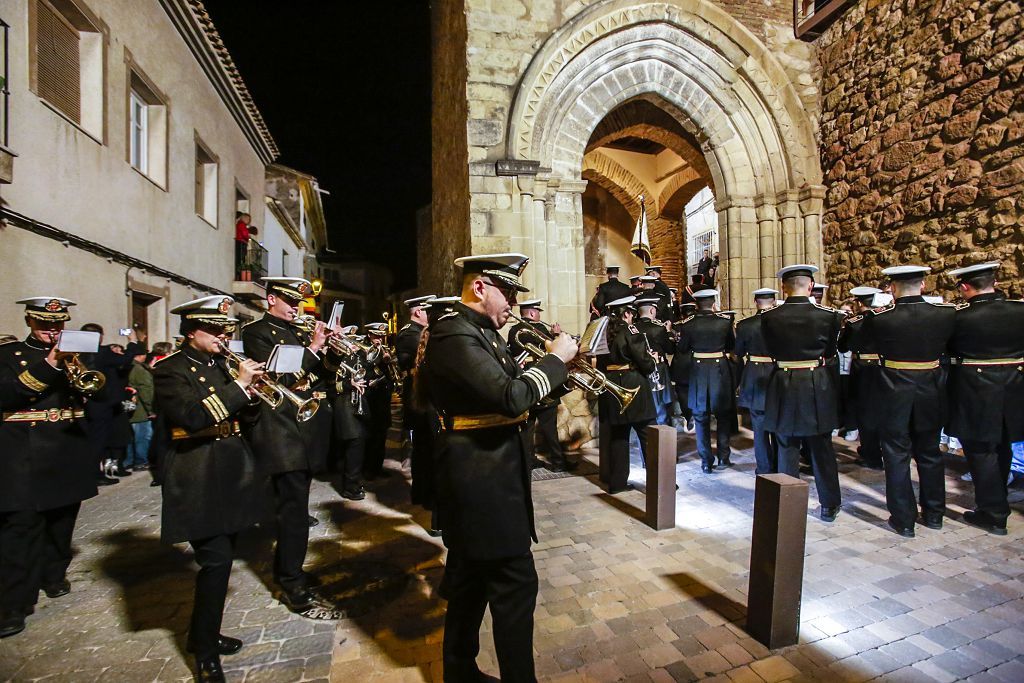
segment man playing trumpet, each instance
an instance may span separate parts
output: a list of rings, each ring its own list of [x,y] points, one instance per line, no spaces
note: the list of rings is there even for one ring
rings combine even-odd
[[[60,297],[33,297],[16,302],[25,306],[25,320],[31,332],[25,340],[0,345],[0,408],[3,420],[0,424],[0,482],[0,638],[15,635],[24,629],[26,616],[33,612],[40,587],[50,599],[65,595],[71,590],[65,574],[72,558],[72,536],[81,501],[96,496],[95,463],[84,426],[83,391],[90,389],[87,381],[71,382],[81,365],[65,365],[66,355],[57,351],[57,344],[74,302]]]

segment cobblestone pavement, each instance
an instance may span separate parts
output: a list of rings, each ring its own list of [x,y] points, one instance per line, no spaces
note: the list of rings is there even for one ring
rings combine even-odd
[[[538,674],[543,680],[630,681],[712,680],[719,681],[1024,681],[1024,559],[1019,547],[1024,528],[1018,499],[1008,537],[992,537],[957,520],[971,500],[969,486],[959,480],[963,460],[948,458],[949,515],[941,532],[919,527],[917,539],[903,539],[885,529],[883,474],[855,467],[849,450],[840,450],[844,508],[834,525],[820,522],[811,484],[800,645],[770,652],[743,632],[754,478],[748,439],[737,438],[736,468],[708,476],[700,473],[691,437],[681,435],[676,529],[656,533],[642,523],[643,490],[608,497],[589,476],[537,482],[534,487],[541,543],[534,548],[541,581],[535,640]],[[231,681],[363,680],[402,681],[439,680],[443,605],[435,595],[442,571],[443,547],[423,531],[429,517],[408,504],[408,482],[391,460],[391,477],[373,485],[365,502],[342,501],[329,482],[316,482],[311,510],[322,523],[313,531],[308,566],[351,575],[352,585],[372,583],[367,595],[354,601],[351,617],[336,623],[311,622],[286,612],[269,594],[270,537],[257,529],[241,538],[225,619],[225,633],[247,641],[241,654],[223,659]],[[43,597],[24,634],[0,641],[0,680],[139,681],[189,680],[191,672],[183,649],[195,570],[187,547],[159,544],[159,489],[147,487],[149,476],[139,473],[83,505],[71,572],[72,594],[54,601]],[[485,671],[497,675],[490,635],[484,633],[480,664]],[[375,578],[407,574],[398,592],[381,589]],[[635,467],[632,479],[642,490],[643,471]]]

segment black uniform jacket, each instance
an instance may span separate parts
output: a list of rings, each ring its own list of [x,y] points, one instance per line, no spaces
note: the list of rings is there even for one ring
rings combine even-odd
[[[655,361],[648,351],[645,338],[638,328],[632,325],[620,324],[614,331],[608,354],[601,357],[601,365],[609,380],[627,389],[631,389],[639,387],[639,391],[625,412],[620,414],[621,407],[614,397],[606,391],[599,396],[602,415],[606,415],[609,423],[613,425],[647,422],[656,419],[656,411],[650,384],[648,378],[655,367]],[[610,366],[624,366],[628,364],[630,368],[617,370],[606,369]]]
[[[736,325],[735,353],[740,367],[740,376],[737,405],[751,410],[764,411],[768,381],[774,369],[774,363],[754,362],[749,361],[749,356],[771,357],[764,340],[760,319],[761,311],[754,315],[739,321]]]
[[[70,420],[23,422],[3,421],[0,425],[0,512],[53,509],[81,501],[96,495],[97,464],[87,436],[85,419],[78,417]],[[33,338],[20,342],[12,342],[0,346],[0,409],[6,418],[9,413],[26,410],[69,410],[82,411],[83,399],[68,384],[64,370],[50,366],[45,359],[50,351]]]
[[[162,509],[161,538],[167,544],[238,532],[256,523],[259,518],[259,502],[265,479],[257,474],[253,454],[241,436],[233,435],[220,438],[213,436],[171,440],[161,463],[163,504]],[[164,418],[169,434],[177,427],[191,434],[227,422],[240,421],[242,412],[252,405],[244,390],[231,378],[222,358],[216,359],[187,345],[183,349],[162,359],[154,367],[154,379],[158,410]]]
[[[86,404],[86,412],[88,420],[91,446],[102,454],[107,449],[124,449],[132,440],[132,430],[130,426],[130,416],[123,408],[123,401],[129,398],[127,390],[129,373],[135,356],[146,352],[145,346],[138,342],[130,342],[126,347],[123,354],[112,351],[112,345],[101,346],[96,354],[83,354],[82,358],[89,368],[102,373],[106,380],[103,388],[91,396]]]
[[[602,283],[597,288],[597,292],[592,302],[593,309],[595,307],[601,316],[605,314],[604,309],[605,305],[615,300],[632,295],[632,289],[628,284],[617,279],[613,279]]]
[[[776,366],[769,378],[765,402],[765,430],[787,436],[810,436],[828,434],[839,425],[839,388],[835,380],[836,376],[829,364],[836,356],[838,337],[843,316],[837,310],[818,305],[811,297],[791,296],[781,305],[763,312],[758,316],[768,355],[779,361],[818,361],[819,365],[811,369],[784,369]]]
[[[408,372],[412,370],[414,366],[419,343],[421,335],[426,328],[419,324],[412,321],[399,330],[396,336],[395,343],[398,366],[404,371]]]
[[[329,373],[328,392],[333,408],[333,421],[336,437],[343,440],[351,440],[366,437],[371,417],[371,407],[368,395],[371,390],[367,389],[361,397],[352,385],[351,378],[347,372],[341,373]],[[353,356],[347,357],[342,360],[355,370],[366,366],[361,352]],[[369,372],[366,377],[370,377]]]
[[[374,431],[387,430],[390,426],[392,421],[391,410],[391,399],[394,388],[393,382],[388,375],[383,357],[381,357],[368,368],[366,376],[368,386],[365,394],[366,406],[370,419],[370,426]]]
[[[674,350],[674,345],[662,321],[648,318],[639,318],[634,325],[644,334],[651,349],[660,355],[661,360],[657,365],[657,370],[660,376],[660,381],[667,391],[671,389],[670,370],[668,363],[669,356]],[[667,396],[665,400],[671,400],[671,396]]]
[[[480,420],[524,416],[540,399],[567,381],[566,365],[554,355],[546,355],[525,372],[515,363],[504,340],[487,317],[458,302],[432,326],[420,375],[427,382],[427,392],[445,427],[437,436],[435,451],[438,492],[438,514],[446,546],[470,559],[484,560],[518,556],[529,551],[531,539],[536,540],[531,492],[529,455],[522,423],[467,429],[452,429],[456,417],[477,416]]]
[[[849,352],[853,354],[850,367],[850,398],[853,402],[854,425],[845,425],[849,428],[856,427],[863,429],[875,430],[873,405],[877,398],[875,394],[878,386],[880,366],[879,360],[865,360],[858,357],[862,354],[877,354],[877,349],[872,339],[866,332],[864,328],[866,317],[862,314],[846,320],[839,337],[838,350],[844,353]]]
[[[865,317],[864,330],[884,361],[934,361],[943,358],[953,330],[956,307],[951,304],[934,304],[926,302],[921,296],[898,297],[893,305],[874,312]],[[884,363],[879,372],[870,419],[881,433],[906,433],[910,431],[940,430],[944,425],[947,412],[946,380],[948,371],[942,366],[929,370],[904,370],[885,367]]]
[[[332,421],[331,408],[329,400],[321,400],[318,412],[313,418],[303,423],[296,421],[296,407],[286,399],[276,410],[261,400],[258,419],[247,432],[247,437],[257,457],[258,464],[266,473],[273,474],[299,470],[322,471],[325,467]],[[287,322],[267,314],[262,318],[243,327],[242,336],[246,356],[258,362],[266,362],[274,346],[280,344],[308,346],[308,335]],[[315,391],[325,396],[326,381],[333,381],[336,366],[331,362],[329,352],[325,350],[318,355],[308,350],[304,355],[301,372],[277,377],[279,381],[303,398],[310,398]],[[300,389],[293,389],[301,382]]]
[[[674,334],[675,338],[672,358],[670,364],[670,373],[672,381],[678,385],[688,385],[690,374],[692,367],[692,353],[686,350],[682,350],[680,346],[682,342],[682,336],[679,330],[682,320],[673,324]]]
[[[733,372],[733,363],[726,357],[704,359],[693,358],[689,384],[688,403],[691,410],[701,413],[727,414],[735,411],[735,394],[736,384]],[[728,314],[709,311],[699,311],[681,323],[679,349],[684,352],[703,353],[731,353],[736,345],[732,317]]]
[[[1011,443],[1024,440],[1024,363],[985,366],[960,364],[961,359],[1024,359],[1024,301],[1008,300],[1000,293],[979,294],[957,309],[954,319],[954,332],[949,344],[949,353],[959,363],[952,366],[950,385],[951,409],[946,431],[958,438],[996,443],[1002,441],[1005,428]]]

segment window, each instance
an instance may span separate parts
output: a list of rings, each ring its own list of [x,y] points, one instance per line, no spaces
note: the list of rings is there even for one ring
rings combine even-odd
[[[30,21],[32,40],[30,54],[30,80],[35,93],[55,110],[97,139],[103,139],[104,63],[104,36],[99,27],[99,22],[75,0],[30,0]]]
[[[824,31],[841,17],[853,0],[794,0],[794,30],[796,37],[806,41],[811,41],[820,36]]]
[[[250,214],[250,201],[248,196],[236,183],[235,196],[235,208],[237,214]]]
[[[131,166],[163,188],[167,186],[167,109],[164,98],[134,64],[129,63],[128,76],[128,160]]]
[[[195,193],[196,213],[213,227],[217,227],[217,212],[218,160],[197,138],[196,142],[195,165]]]

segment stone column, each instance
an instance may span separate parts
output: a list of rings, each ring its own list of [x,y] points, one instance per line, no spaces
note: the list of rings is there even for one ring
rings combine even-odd
[[[759,287],[772,283],[780,266],[777,247],[778,233],[777,211],[774,202],[764,195],[760,195],[755,199],[756,203],[755,210],[757,215],[760,253],[759,266]],[[750,306],[751,302],[745,302],[745,307]]]
[[[752,297],[751,292],[756,289],[760,274],[758,232],[758,226],[752,197],[743,196],[727,197],[716,205],[719,217],[720,275],[718,279],[722,293],[721,304],[724,309],[741,310],[744,306],[746,301]]]
[[[780,228],[777,243],[781,257],[781,266],[792,264],[800,262],[803,252],[803,224],[799,217],[798,191],[790,189],[776,193],[776,213]]]
[[[821,219],[825,194],[825,188],[821,186],[807,186],[802,188],[799,193],[799,199],[800,209],[803,220],[805,257],[809,263],[817,264],[822,272],[821,278],[824,282],[825,264],[823,260],[823,252],[821,226]]]
[[[588,320],[585,269],[585,255],[583,249],[583,225],[582,196],[587,184],[586,180],[552,178],[549,183],[551,200],[551,210],[549,218],[550,236],[547,268],[549,306],[551,310],[550,318],[562,322],[566,329],[577,334],[582,333]]]

